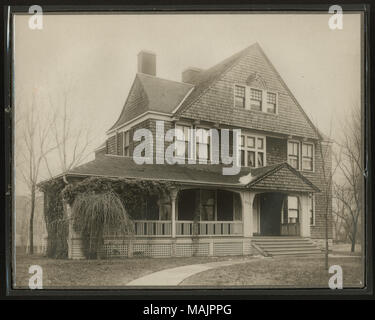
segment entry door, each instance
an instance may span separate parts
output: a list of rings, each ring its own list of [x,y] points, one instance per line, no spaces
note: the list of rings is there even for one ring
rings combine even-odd
[[[266,193],[260,195],[260,231],[261,235],[266,236],[276,236],[280,235],[280,214],[282,206],[283,200],[283,195],[278,193]]]
[[[300,234],[299,213],[300,209],[299,208],[299,201],[297,197],[293,196],[286,196],[284,202],[281,220],[281,235],[288,236],[297,236]]]

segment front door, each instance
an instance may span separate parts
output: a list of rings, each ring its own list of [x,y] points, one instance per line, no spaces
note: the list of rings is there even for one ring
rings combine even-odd
[[[280,221],[280,217],[284,196],[279,193],[265,193],[260,195],[260,234],[263,236],[277,236],[281,235]]]

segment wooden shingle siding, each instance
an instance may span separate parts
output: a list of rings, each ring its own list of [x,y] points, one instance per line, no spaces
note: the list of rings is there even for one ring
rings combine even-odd
[[[117,153],[116,150],[116,136],[112,136],[107,139],[107,154],[110,154],[115,155]]]
[[[268,63],[258,48],[254,48],[242,56],[237,63],[218,78],[207,91],[182,112],[181,116],[189,118],[216,122],[237,127],[261,130],[271,132],[313,138],[317,137],[315,130],[284,87],[279,79],[277,74]],[[278,93],[278,114],[273,114],[261,112],[256,112],[234,107],[234,84],[246,84],[247,78],[254,73],[260,74],[267,86],[268,90]]]

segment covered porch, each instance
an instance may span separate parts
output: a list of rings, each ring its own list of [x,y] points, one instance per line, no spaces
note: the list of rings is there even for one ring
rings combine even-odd
[[[167,195],[150,197],[140,204],[136,214],[132,218],[134,225],[134,234],[125,236],[107,235],[104,240],[103,250],[105,257],[132,257],[137,256],[160,257],[201,255],[205,256],[232,255],[247,255],[253,251],[252,241],[253,237],[266,236],[285,236],[310,237],[311,194],[319,191],[308,179],[285,163],[254,169],[242,168],[240,174],[233,176],[222,176],[221,167],[205,166],[202,172],[202,166],[162,166],[152,165],[134,166],[129,162],[127,168],[130,178],[141,179],[148,177],[161,180],[171,176],[176,183]],[[69,240],[69,258],[82,258],[80,254],[80,239],[71,232]],[[104,159],[108,168],[121,168],[125,159],[110,159]],[[92,169],[86,165],[85,170]]]

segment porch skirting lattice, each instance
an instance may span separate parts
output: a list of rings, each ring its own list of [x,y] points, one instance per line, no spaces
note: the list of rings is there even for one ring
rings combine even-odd
[[[208,256],[248,255],[252,252],[251,242],[250,239],[241,237],[227,239],[213,238],[191,239],[154,239],[150,240],[146,239],[105,239],[104,244],[100,251],[100,256],[107,259],[116,258],[148,257],[152,258],[175,257]],[[85,259],[82,249],[82,241],[78,238],[71,239],[71,259]]]

